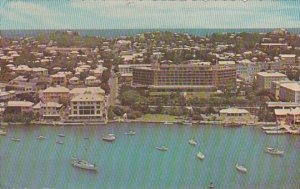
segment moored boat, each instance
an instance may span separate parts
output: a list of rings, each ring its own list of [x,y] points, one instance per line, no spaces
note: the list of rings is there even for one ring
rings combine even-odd
[[[265,149],[265,152],[270,154],[273,155],[283,155],[284,153],[284,151],[277,149],[279,148],[274,148],[268,147]]]
[[[7,133],[5,131],[1,130],[0,131],[0,135],[6,135]]]
[[[165,146],[159,146],[161,147],[157,147],[155,148],[161,151],[167,151],[169,149]]]
[[[46,137],[41,135],[37,137],[38,140],[42,140],[46,139]]]
[[[113,135],[115,134],[108,134],[102,137],[104,138],[101,138],[105,141],[111,142],[115,140],[117,138]]]
[[[59,144],[63,144],[63,141],[57,140],[56,139],[56,143]]]
[[[136,132],[131,130],[131,131],[124,133],[126,135],[135,135],[136,133]]]
[[[243,125],[238,123],[232,122],[228,123],[226,123],[225,122],[224,127],[234,127],[232,128],[236,127],[240,127]]]
[[[11,139],[11,140],[16,142],[20,142],[20,139],[15,137],[14,137],[12,138]]]
[[[167,121],[166,121],[165,120],[164,125],[171,125],[175,123]]]
[[[197,142],[195,140],[191,139],[189,141],[190,146],[191,145],[196,146],[197,144]]]
[[[242,165],[240,165],[237,163],[235,167],[236,167],[237,170],[243,173],[247,173],[247,169]]]
[[[65,135],[60,133],[60,134],[57,135],[60,137],[65,137]]]
[[[213,182],[210,182],[209,186],[207,187],[210,189],[214,189],[214,185]]]
[[[197,154],[197,158],[201,160],[203,160],[205,157],[203,153],[202,152],[198,152]]]
[[[87,170],[96,171],[97,171],[97,169],[96,165],[88,162],[89,161],[79,159],[77,158],[72,158],[71,163],[72,166],[83,169]]]

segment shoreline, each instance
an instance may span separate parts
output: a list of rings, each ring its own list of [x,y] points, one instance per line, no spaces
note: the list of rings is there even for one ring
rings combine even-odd
[[[60,122],[62,121],[54,122],[33,122],[29,123],[11,122],[0,122],[0,126],[26,126],[24,125],[33,126],[70,126],[99,125],[107,125],[111,123],[121,123],[119,124],[126,123],[159,123],[167,125],[177,124],[186,125],[192,125],[196,126],[200,124],[203,125],[208,125],[223,126],[227,123],[220,121],[197,121],[187,122],[190,124],[184,124],[182,120],[178,121],[155,121],[135,120],[130,120],[122,121],[114,120],[110,120],[106,123],[105,121],[95,122],[90,122],[86,123],[82,122]],[[244,126],[275,126],[277,122],[257,122],[249,123],[241,122],[236,124],[240,125],[235,127]]]

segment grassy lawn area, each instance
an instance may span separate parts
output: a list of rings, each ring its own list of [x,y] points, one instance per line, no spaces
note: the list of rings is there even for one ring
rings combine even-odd
[[[146,114],[140,118],[138,118],[138,120],[145,121],[158,121],[162,122],[166,121],[173,122],[177,120],[175,118],[178,116],[167,115],[161,114]]]

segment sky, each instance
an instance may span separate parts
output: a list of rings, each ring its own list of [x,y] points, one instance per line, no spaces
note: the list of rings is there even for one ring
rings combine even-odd
[[[178,0],[88,0],[0,0],[0,29],[150,29],[171,28],[175,29],[182,28],[219,28],[300,28],[300,0],[248,0],[246,3],[241,0],[188,0],[184,1]]]

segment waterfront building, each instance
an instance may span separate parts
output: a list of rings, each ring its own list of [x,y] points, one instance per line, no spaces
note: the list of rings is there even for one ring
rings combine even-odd
[[[226,66],[234,68],[236,68],[236,62],[234,61],[218,61],[218,64],[222,66]]]
[[[298,82],[286,82],[288,83],[283,83],[280,85],[279,94],[279,99],[282,101],[291,102],[300,103],[300,86]]]
[[[55,87],[49,87],[43,91],[42,90],[41,98],[44,103],[49,102],[62,102],[67,103],[69,100],[69,89],[65,87],[61,86],[57,86]]]
[[[236,123],[245,122],[254,121],[253,117],[248,111],[244,109],[232,108],[227,108],[229,109],[224,109],[220,110],[220,119],[225,122],[238,122]]]
[[[41,114],[44,119],[52,119],[59,120],[61,115],[61,112],[63,104],[61,104],[54,102],[47,102],[46,104],[42,103],[41,110]]]
[[[288,77],[284,74],[277,72],[269,71],[267,72],[261,72],[257,73],[256,78],[257,76],[258,89],[262,90],[264,89],[269,90],[271,87],[271,82],[273,81],[286,80],[287,78]]]
[[[262,64],[261,64],[257,62],[253,62],[247,59],[243,59],[245,60],[239,61],[237,62],[236,67],[237,73],[237,77],[243,80],[244,81],[252,83],[254,79],[256,74],[262,70]]]
[[[289,125],[298,124],[300,123],[300,107],[297,107],[293,109],[292,108],[288,109],[275,109],[274,112],[276,117],[276,121],[279,122],[283,122],[289,124]]]
[[[133,86],[138,87],[155,88],[164,89],[168,90],[170,88],[184,91],[189,89],[189,92],[193,92],[197,87],[197,90],[203,88],[205,92],[208,89],[217,88],[231,85],[232,86],[236,86],[236,69],[226,66],[215,65],[185,64],[162,64],[154,63],[151,68],[147,67],[133,68]]]
[[[6,111],[10,113],[20,112],[23,113],[27,113],[32,112],[32,108],[34,103],[27,101],[8,101],[6,108]]]
[[[83,120],[98,119],[102,119],[106,116],[104,114],[105,104],[104,95],[99,94],[95,94],[88,91],[87,91],[82,94],[80,94],[72,98],[70,104],[71,109],[69,117],[69,119],[74,120]]]

